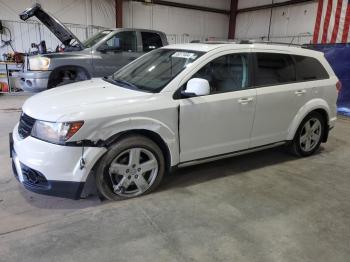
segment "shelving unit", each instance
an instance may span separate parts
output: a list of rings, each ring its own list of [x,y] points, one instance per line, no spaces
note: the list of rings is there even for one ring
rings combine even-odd
[[[13,72],[18,72],[22,70],[23,66],[23,64],[21,64],[13,62],[2,62],[1,60],[0,65],[0,94],[3,93],[11,93],[15,92],[13,85],[13,81],[11,81],[11,77]]]

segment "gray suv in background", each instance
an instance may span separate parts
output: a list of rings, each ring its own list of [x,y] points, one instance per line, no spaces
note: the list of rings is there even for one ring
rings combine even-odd
[[[20,18],[24,21],[33,16],[37,18],[61,41],[64,48],[63,52],[51,53],[29,56],[24,71],[16,74],[17,82],[24,91],[38,92],[58,86],[70,83],[89,79],[93,77],[101,77],[110,75],[148,51],[161,47],[168,44],[165,33],[153,30],[120,28],[114,29],[107,29],[100,32],[83,42],[73,35],[71,31],[57,19],[43,10],[38,3],[20,14]]]

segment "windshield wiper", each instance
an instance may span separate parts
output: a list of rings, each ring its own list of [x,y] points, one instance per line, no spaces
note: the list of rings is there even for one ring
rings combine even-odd
[[[127,81],[119,79],[114,78],[111,76],[105,76],[102,78],[106,81],[110,82],[114,84],[120,85],[125,87],[126,86],[136,90],[137,90],[141,89],[139,88],[135,85]]]
[[[147,89],[142,86],[137,86],[127,81],[119,79],[116,79],[111,76],[104,76],[103,78],[104,80],[113,84],[121,85],[121,86],[135,90],[137,90],[149,93],[155,93],[154,91],[150,90]]]
[[[119,84],[125,85],[131,87],[135,89],[139,89],[137,86],[127,81],[119,79],[116,79],[112,78],[112,82],[113,81],[117,83],[121,83]]]

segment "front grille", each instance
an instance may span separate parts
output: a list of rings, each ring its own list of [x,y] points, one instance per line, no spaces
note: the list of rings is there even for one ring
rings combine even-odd
[[[23,176],[24,181],[22,182],[28,186],[39,188],[46,189],[49,187],[49,184],[47,180],[44,175],[39,172],[31,168],[30,168],[22,163],[21,164],[21,169]]]
[[[23,113],[22,113],[19,124],[18,129],[19,136],[23,139],[27,137],[31,134],[32,129],[35,122],[35,119]]]

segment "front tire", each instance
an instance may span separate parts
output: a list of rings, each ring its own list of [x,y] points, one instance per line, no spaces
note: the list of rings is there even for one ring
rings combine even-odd
[[[84,71],[80,70],[62,70],[60,71],[54,72],[52,77],[49,82],[48,86],[48,90],[56,87],[65,85],[89,79],[89,78]]]
[[[165,161],[161,150],[158,145],[146,137],[138,135],[132,135],[120,140],[116,144],[112,145],[108,151],[99,162],[96,169],[96,185],[100,194],[107,199],[112,200],[121,200],[144,195],[154,190],[160,184],[165,172]]]
[[[321,114],[317,112],[313,112],[306,116],[300,125],[296,133],[291,145],[291,152],[298,156],[305,157],[309,156],[315,153],[319,148],[323,138],[325,125],[325,121]]]

